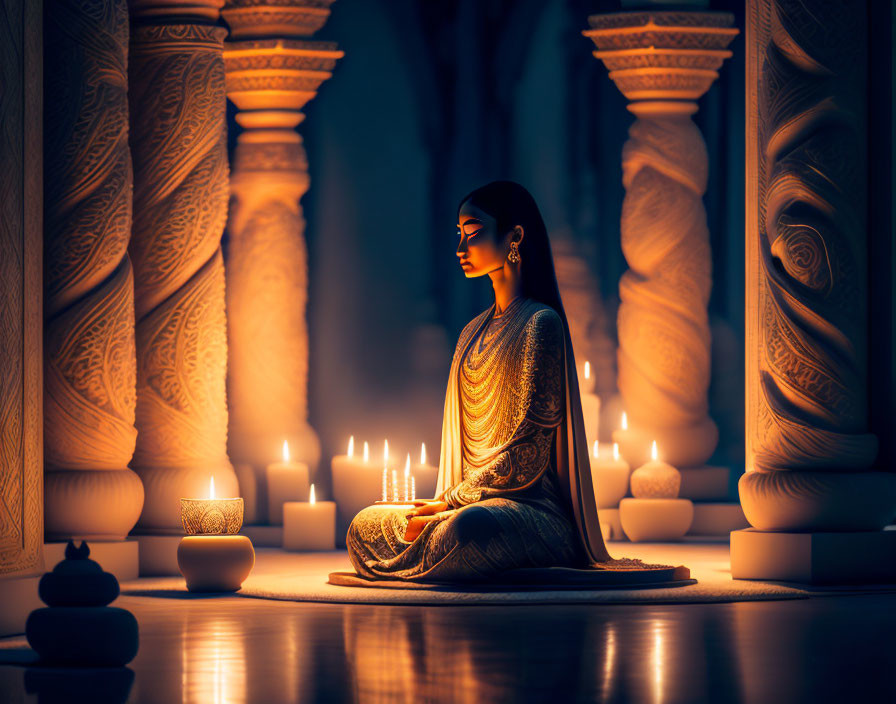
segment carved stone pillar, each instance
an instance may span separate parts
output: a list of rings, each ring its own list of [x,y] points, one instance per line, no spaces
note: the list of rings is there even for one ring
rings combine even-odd
[[[664,460],[680,468],[699,467],[712,455],[718,439],[718,430],[708,414],[708,387],[710,379],[710,336],[707,309],[711,286],[711,259],[703,196],[707,186],[708,164],[704,139],[690,117],[698,109],[695,101],[710,88],[724,59],[732,55],[725,48],[738,32],[729,13],[645,11],[590,16],[591,29],[584,32],[600,49],[593,54],[609,68],[611,78],[631,103],[627,108],[637,116],[623,149],[623,182],[626,190],[621,219],[621,246],[630,268],[621,278],[618,320],[618,385],[628,415],[629,429],[615,435],[625,456],[634,468],[647,461],[652,440],[657,440]]]
[[[334,44],[298,38],[310,36],[328,19],[330,2],[231,0],[222,12],[232,35],[224,50],[228,96],[240,110],[235,119],[243,127],[234,154],[226,263],[229,346],[230,453],[239,466],[241,483],[263,481],[264,466],[279,458],[283,441],[288,440],[294,456],[314,469],[321,453],[318,438],[307,422],[308,337],[306,310],[308,291],[307,255],[300,199],[309,187],[307,160],[301,137],[294,129],[304,118],[302,111],[343,54]],[[265,522],[265,510],[255,513],[250,506],[246,522]]]
[[[45,527],[47,540],[63,540],[73,537],[97,540],[123,540],[138,520],[145,495],[139,477],[128,468],[135,448],[135,349],[133,275],[127,248],[131,232],[132,178],[128,139],[127,66],[128,48],[128,16],[126,0],[47,0],[45,7],[45,93],[51,97],[45,104],[45,288],[44,387]]]
[[[787,0],[752,0],[748,2],[747,119],[747,472],[738,482],[747,519],[757,529],[791,534],[739,531],[731,535],[733,576],[842,580],[896,576],[896,535],[877,532],[896,514],[896,473],[872,470],[878,440],[868,432],[867,317],[867,257],[869,233],[867,229],[867,5],[859,1],[805,5]],[[809,573],[783,576],[777,571],[785,548],[799,538]],[[824,542],[835,531],[868,531],[848,533],[833,545]],[[801,561],[787,553],[789,563]]]
[[[220,242],[227,213],[228,173],[222,45],[226,30],[215,25],[222,0],[131,0],[132,25],[129,93],[132,119],[131,146],[134,165],[134,224],[130,252],[134,263],[137,330],[137,446],[133,466],[145,483],[146,501],[138,526],[141,534],[182,534],[179,498],[208,496],[210,477],[214,477],[217,496],[238,496],[238,485],[227,455],[226,365],[227,361],[224,272]],[[163,571],[162,566],[144,567],[141,540],[141,570]],[[177,569],[172,559],[173,545],[167,569]]]

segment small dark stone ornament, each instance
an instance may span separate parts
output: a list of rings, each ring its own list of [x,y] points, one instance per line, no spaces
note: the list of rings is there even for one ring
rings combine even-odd
[[[89,559],[89,547],[85,541],[77,548],[72,540],[68,542],[64,558],[51,572],[45,573],[39,584],[39,596],[49,606],[32,611],[26,623],[26,638],[45,664],[73,666],[116,667],[125,665],[135,657],[139,642],[137,621],[128,610],[108,606],[119,594],[119,585],[114,575],[103,571],[98,563]]]

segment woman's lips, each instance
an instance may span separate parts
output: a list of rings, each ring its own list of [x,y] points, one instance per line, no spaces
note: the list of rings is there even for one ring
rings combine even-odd
[[[460,262],[461,267],[463,268],[468,266],[472,266],[471,262],[465,260]]]

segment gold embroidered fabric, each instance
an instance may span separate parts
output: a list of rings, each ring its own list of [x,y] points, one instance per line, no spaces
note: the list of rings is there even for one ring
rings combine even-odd
[[[438,496],[452,507],[426,526],[412,543],[404,540],[406,510],[374,505],[362,511],[354,518],[347,536],[348,553],[357,572],[365,577],[429,581],[457,581],[490,578],[507,569],[579,564],[582,560],[581,544],[556,474],[556,435],[565,411],[563,323],[554,310],[531,299],[517,298],[496,318],[491,307],[464,328],[457,345],[446,402],[443,443],[459,443],[461,476],[447,477],[440,473]]]

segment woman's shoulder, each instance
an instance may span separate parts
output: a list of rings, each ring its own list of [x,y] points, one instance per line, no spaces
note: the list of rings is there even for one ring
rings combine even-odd
[[[534,331],[553,331],[558,330],[562,331],[562,320],[554,308],[546,304],[530,299],[527,306],[528,323]]]

